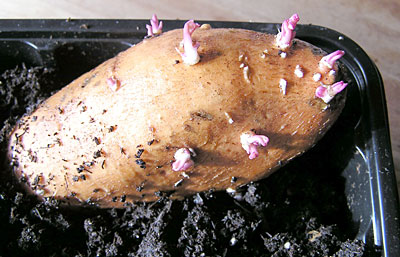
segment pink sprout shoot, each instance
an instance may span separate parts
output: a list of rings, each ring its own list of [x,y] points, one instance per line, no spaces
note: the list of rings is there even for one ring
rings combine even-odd
[[[116,91],[118,90],[120,85],[120,81],[113,76],[108,78],[107,79],[106,81],[111,90],[115,92]]]
[[[146,24],[147,32],[147,36],[151,36],[158,35],[162,33],[163,23],[162,21],[159,22],[157,17],[156,14],[153,14],[152,18],[150,21],[151,25]]]
[[[325,103],[329,103],[334,97],[334,96],[340,92],[345,89],[348,84],[343,82],[343,80],[332,85],[322,85],[317,88],[315,93],[316,97],[321,98]]]
[[[192,38],[191,36],[194,31],[198,28],[200,27],[200,25],[192,20],[190,20],[185,23],[183,30],[183,43],[184,53],[182,53],[176,48],[177,52],[182,56],[183,62],[189,65],[193,65],[199,62],[200,60],[199,54],[198,54],[197,50],[199,46],[199,44],[193,44]]]
[[[177,150],[174,156],[175,160],[172,164],[172,169],[175,171],[183,171],[188,169],[194,165],[194,161],[191,159],[192,155],[195,156],[195,152],[190,148],[181,148]]]
[[[283,22],[281,27],[281,31],[277,34],[276,39],[276,44],[280,49],[284,50],[288,48],[291,44],[293,39],[294,38],[296,33],[294,30],[299,20],[299,16],[297,14],[293,14],[291,17]]]
[[[332,53],[325,56],[320,60],[319,67],[324,70],[326,70],[326,68],[332,69],[335,62],[336,61],[342,57],[345,53],[345,52],[341,50],[336,50],[338,51],[332,52]]]
[[[262,135],[257,135],[253,132],[252,131],[244,133],[240,136],[240,139],[242,146],[246,151],[249,155],[249,159],[253,159],[257,157],[258,157],[259,154],[257,148],[258,146],[262,146],[264,147],[268,144],[269,140],[270,139],[266,136]]]

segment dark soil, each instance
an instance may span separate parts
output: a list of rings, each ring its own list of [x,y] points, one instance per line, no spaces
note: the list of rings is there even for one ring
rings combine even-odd
[[[164,196],[154,203],[127,203],[127,209],[64,208],[60,206],[58,201],[51,199],[39,203],[33,196],[27,195],[10,177],[11,172],[5,156],[8,133],[19,117],[32,111],[37,103],[44,99],[59,85],[53,77],[52,72],[40,67],[28,69],[23,66],[4,72],[1,76],[0,93],[1,123],[2,129],[0,139],[2,150],[3,173],[0,182],[0,232],[0,256],[261,256],[363,256],[365,249],[363,242],[354,239],[357,231],[352,222],[351,214],[347,206],[344,190],[344,179],[340,174],[340,170],[331,159],[328,145],[335,140],[335,136],[327,135],[318,145],[302,156],[294,160],[267,179],[244,186],[234,193],[220,192],[207,192],[198,194],[181,201],[173,201]]]

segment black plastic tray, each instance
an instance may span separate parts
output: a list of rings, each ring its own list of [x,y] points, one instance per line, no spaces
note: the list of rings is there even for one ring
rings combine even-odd
[[[351,83],[348,92],[348,100],[340,121],[346,129],[337,131],[341,146],[334,148],[332,157],[345,180],[345,193],[355,226],[358,230],[357,238],[362,240],[370,247],[377,247],[384,256],[400,256],[400,236],[398,196],[391,150],[388,121],[383,83],[378,70],[366,53],[353,41],[341,33],[322,27],[311,25],[298,25],[297,30],[297,37],[320,47],[329,52],[339,49],[345,50],[346,54],[341,60],[348,70]],[[105,60],[114,56],[119,52],[142,40],[146,33],[145,25],[149,21],[141,20],[0,20],[0,72],[22,63],[29,67],[39,65],[51,68],[57,68],[62,80],[67,83]],[[276,33],[279,24],[263,23],[221,22],[209,22],[213,27],[242,28],[271,33]],[[184,21],[164,21],[164,31],[183,26]]]

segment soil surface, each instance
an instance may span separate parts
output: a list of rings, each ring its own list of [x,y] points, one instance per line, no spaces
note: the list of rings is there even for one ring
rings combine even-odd
[[[363,242],[355,239],[357,229],[352,222],[351,213],[347,206],[344,190],[345,181],[336,165],[329,164],[329,143],[335,141],[335,136],[327,134],[325,138],[312,149],[299,158],[294,160],[266,179],[244,186],[232,193],[222,192],[204,192],[180,201],[171,201],[165,193],[159,192],[159,201],[152,203],[126,203],[127,209],[98,209],[94,207],[71,208],[61,207],[59,202],[49,198],[42,202],[24,192],[12,178],[9,162],[6,158],[7,136],[19,117],[32,111],[38,103],[47,97],[62,84],[55,79],[54,72],[40,67],[28,68],[23,65],[6,71],[0,77],[0,122],[2,128],[0,136],[1,147],[2,179],[0,183],[0,232],[0,256],[365,256],[365,247]]]

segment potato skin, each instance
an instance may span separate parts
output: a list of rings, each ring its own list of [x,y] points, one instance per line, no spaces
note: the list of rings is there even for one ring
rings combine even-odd
[[[22,118],[10,136],[9,157],[17,163],[14,171],[17,177],[25,176],[27,189],[41,197],[53,196],[70,204],[90,202],[102,207],[122,207],[127,201],[155,201],[158,197],[156,192],[173,192],[171,196],[177,198],[209,189],[222,190],[235,187],[265,177],[291,159],[313,146],[336,120],[344,105],[344,96],[340,96],[333,106],[327,106],[319,99],[315,98],[315,90],[321,84],[312,79],[313,73],[318,72],[318,63],[322,56],[322,51],[298,39],[287,53],[287,58],[282,58],[274,44],[274,36],[242,29],[197,29],[192,38],[200,44],[199,53],[202,61],[192,66],[184,64],[175,49],[182,39],[182,30],[175,30],[164,33],[160,36],[147,39],[125,51],[78,78],[41,104],[33,114]],[[252,130],[270,138],[268,146],[259,148],[260,156],[250,161],[240,142],[240,134]],[[182,147],[192,147],[197,154],[194,167],[184,172],[173,171],[171,167],[175,152]],[[321,82],[331,85],[335,80],[334,76],[323,72]],[[280,90],[278,81],[283,78],[288,84],[285,96]],[[117,91],[112,90],[106,81],[111,78],[119,83]],[[304,77],[300,78],[293,73],[297,64],[304,70]],[[249,69],[247,81],[241,63]],[[231,181],[232,176],[237,178],[236,182]],[[233,123],[229,122],[227,115],[231,117]],[[269,52],[262,57],[265,49]]]

